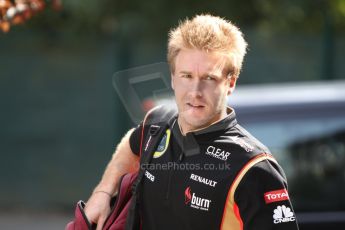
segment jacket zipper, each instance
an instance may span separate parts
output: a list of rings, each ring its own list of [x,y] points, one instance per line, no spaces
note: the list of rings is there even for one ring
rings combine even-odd
[[[165,199],[168,200],[170,195],[171,180],[173,172],[173,171],[170,167],[169,172],[168,183],[166,195]]]
[[[165,199],[168,200],[170,196],[171,185],[171,181],[173,174],[173,169],[171,168],[170,167],[169,172],[168,183],[166,195]],[[181,152],[179,156],[177,161],[175,162],[174,160],[174,163],[177,163],[178,164],[182,162],[184,157],[184,154]]]

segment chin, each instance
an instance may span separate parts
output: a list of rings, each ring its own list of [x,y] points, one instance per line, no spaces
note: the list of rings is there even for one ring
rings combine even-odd
[[[210,124],[210,121],[208,120],[192,119],[188,119],[186,120],[189,125],[193,130],[200,129],[206,127]]]

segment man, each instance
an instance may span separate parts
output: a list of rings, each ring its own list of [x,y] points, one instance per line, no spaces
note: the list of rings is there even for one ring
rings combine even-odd
[[[168,47],[168,60],[171,71],[171,84],[174,91],[178,112],[176,119],[167,131],[154,155],[151,163],[157,166],[146,170],[141,192],[140,210],[143,229],[247,229],[298,229],[294,212],[288,196],[286,179],[282,169],[270,154],[268,149],[237,124],[234,110],[227,106],[227,97],[233,93],[241,68],[247,45],[239,29],[228,21],[209,15],[199,15],[190,20],[186,20],[170,32]],[[101,180],[86,205],[85,210],[87,218],[98,225],[97,230],[101,228],[109,212],[109,201],[116,190],[120,176],[138,169],[138,155],[140,151],[140,137],[143,124],[127,133],[120,143]],[[165,164],[175,167],[157,167]]]

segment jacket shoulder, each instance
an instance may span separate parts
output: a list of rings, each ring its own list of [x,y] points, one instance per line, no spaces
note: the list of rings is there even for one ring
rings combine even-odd
[[[235,152],[248,157],[249,158],[251,158],[259,154],[264,153],[271,154],[270,150],[268,148],[252,135],[245,129],[241,126],[237,124],[237,125],[226,131],[225,137],[230,146],[229,147]]]
[[[157,106],[153,108],[149,111],[147,113],[145,116],[144,121],[145,125],[150,125],[162,123],[170,123],[173,118],[177,115],[177,110],[175,107],[171,106],[160,105],[162,106]]]

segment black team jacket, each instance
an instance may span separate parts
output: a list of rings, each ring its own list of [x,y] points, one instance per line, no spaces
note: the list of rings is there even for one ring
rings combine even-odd
[[[237,123],[234,110],[229,108],[227,117],[204,129],[182,135],[177,122],[177,116],[173,119],[170,127],[162,138],[154,154],[150,164],[144,166],[146,170],[139,193],[139,209],[141,217],[141,225],[144,230],[194,229],[201,230],[205,229],[250,230],[291,230],[298,229],[297,222],[293,208],[289,198],[286,177],[283,170],[265,146],[256,139]],[[139,154],[141,145],[144,149],[150,142],[146,132],[148,128],[144,128],[145,140],[140,144],[142,128],[142,123],[134,131],[130,138],[130,147],[134,153]],[[150,114],[154,116],[155,110]]]

